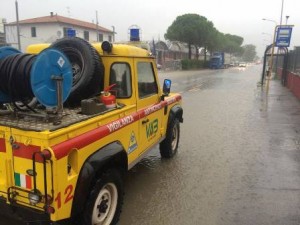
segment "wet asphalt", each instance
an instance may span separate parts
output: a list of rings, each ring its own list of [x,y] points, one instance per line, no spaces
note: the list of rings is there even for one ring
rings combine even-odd
[[[300,225],[300,102],[285,88],[281,86],[279,81],[271,81],[268,93],[256,85],[260,78],[261,70],[260,66],[250,66],[245,69],[233,68],[222,70],[210,70],[181,72],[160,72],[160,79],[171,78],[173,82],[172,87],[173,91],[181,92],[183,96],[184,122],[181,126],[180,146],[177,154],[172,160],[164,160],[160,157],[158,148],[154,148],[149,155],[128,172],[125,182],[125,196],[122,214],[118,225],[269,225]],[[1,217],[0,224],[23,225],[21,222]]]
[[[192,72],[162,73],[161,77],[172,77],[174,90],[183,92],[184,122],[181,127],[180,149],[177,156],[171,160],[161,160],[157,150],[153,150],[150,155],[129,172],[126,182],[126,192],[123,212],[119,225],[148,225],[152,224],[169,225],[287,225],[300,225],[300,102],[285,88],[280,85],[279,81],[271,81],[268,94],[257,85],[261,72],[261,66],[250,66],[245,69],[233,68],[227,70]]]

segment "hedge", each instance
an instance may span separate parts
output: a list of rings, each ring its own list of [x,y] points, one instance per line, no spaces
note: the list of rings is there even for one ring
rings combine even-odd
[[[198,69],[207,68],[208,66],[208,61],[194,59],[188,60],[190,59],[183,59],[185,60],[181,60],[182,68],[182,70],[187,70]]]

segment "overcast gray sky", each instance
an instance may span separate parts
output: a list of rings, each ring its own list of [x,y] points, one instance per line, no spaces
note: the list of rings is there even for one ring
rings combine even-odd
[[[117,41],[128,40],[128,28],[132,25],[137,25],[141,28],[142,40],[149,40],[156,39],[164,40],[164,35],[167,29],[178,15],[182,15],[188,13],[195,13],[205,17],[214,23],[215,27],[221,32],[242,36],[244,39],[244,44],[254,44],[260,57],[263,53],[264,49],[266,45],[272,42],[271,34],[273,35],[275,23],[267,21],[263,21],[262,18],[274,20],[279,24],[281,11],[282,0],[251,0],[247,1],[243,0],[152,0],[150,1],[140,0],[38,0],[18,0],[19,6],[19,14],[20,20],[48,15],[52,12],[65,16],[91,22],[96,20],[96,9],[98,12],[99,25],[103,26],[111,30],[114,25],[117,33],[116,38]],[[284,0],[283,15],[283,24],[286,24],[286,16],[289,16],[288,23],[295,25],[292,36],[292,41],[291,48],[300,45],[300,0]],[[15,0],[0,0],[0,18],[6,18],[8,22],[12,22],[16,20],[15,11]]]

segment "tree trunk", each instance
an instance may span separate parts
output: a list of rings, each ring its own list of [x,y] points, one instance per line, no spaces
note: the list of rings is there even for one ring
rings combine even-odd
[[[199,50],[198,46],[195,46],[196,52],[196,58],[198,61],[199,57]]]
[[[204,62],[206,62],[207,58],[207,48],[205,46],[204,51]]]
[[[191,45],[192,44],[188,43],[188,47],[189,53],[188,52],[189,56],[189,60],[190,59],[192,58]]]

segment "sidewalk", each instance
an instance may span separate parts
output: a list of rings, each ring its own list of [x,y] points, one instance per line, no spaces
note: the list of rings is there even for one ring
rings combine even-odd
[[[256,96],[256,103],[258,103],[257,118],[257,139],[252,142],[265,143],[261,147],[261,152],[257,158],[257,170],[258,177],[256,177],[257,182],[255,186],[257,201],[261,214],[270,215],[269,221],[259,217],[256,219],[263,224],[300,224],[300,201],[299,197],[300,191],[300,102],[288,88],[282,86],[280,80],[270,80],[269,93],[265,93],[265,89]]]

